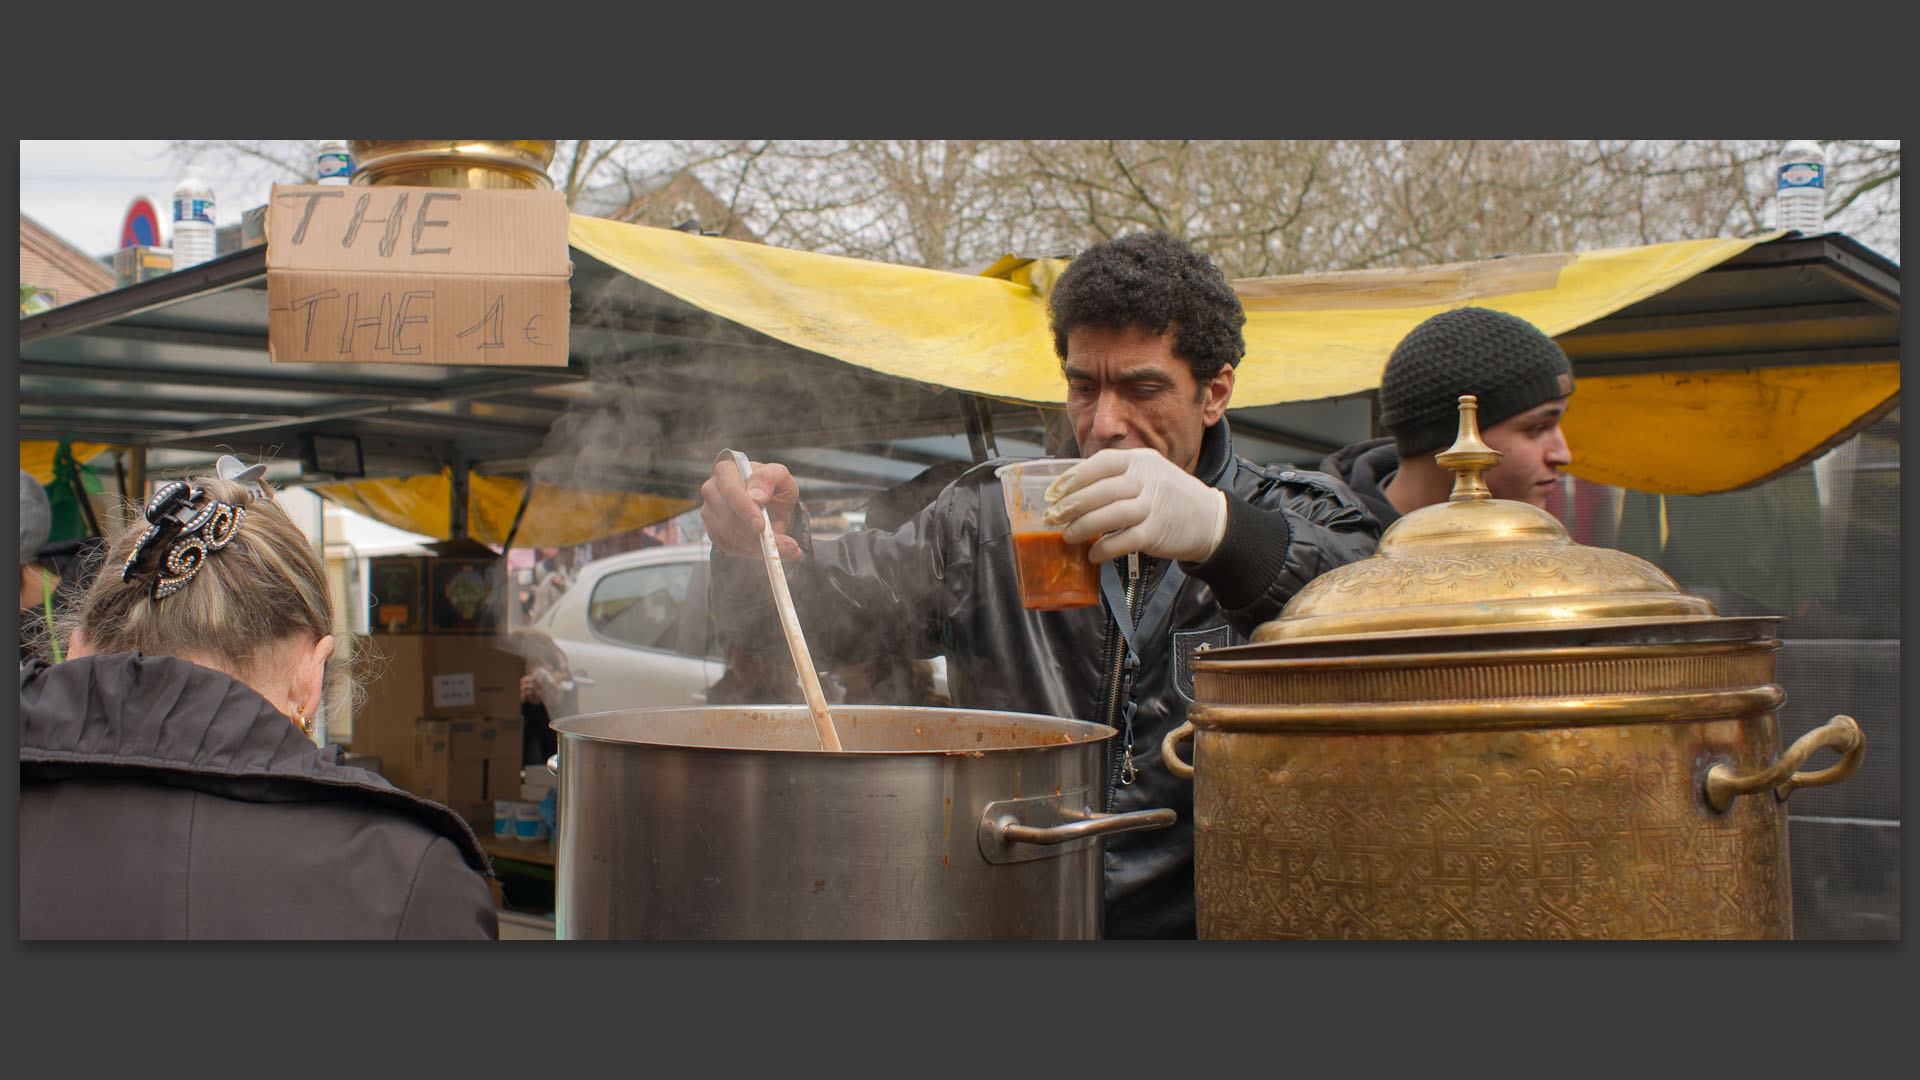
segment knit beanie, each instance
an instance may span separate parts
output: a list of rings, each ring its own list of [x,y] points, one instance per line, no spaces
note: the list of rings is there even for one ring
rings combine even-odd
[[[1458,397],[1464,394],[1477,395],[1477,419],[1481,431],[1540,404],[1568,396],[1574,390],[1570,362],[1557,343],[1527,321],[1505,313],[1477,307],[1465,307],[1437,314],[1415,327],[1395,348],[1385,368],[1380,388],[1381,424],[1393,435],[1399,456],[1411,457],[1439,450],[1454,443],[1459,427]]]
[[[51,510],[49,500],[43,487],[26,470],[20,470],[20,564],[24,565],[34,560],[39,549],[46,544],[51,531]]]

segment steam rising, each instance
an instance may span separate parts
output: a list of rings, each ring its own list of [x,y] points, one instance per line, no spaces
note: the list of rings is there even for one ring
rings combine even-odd
[[[574,351],[586,364],[592,393],[569,399],[565,413],[554,421],[528,472],[536,482],[579,489],[697,499],[721,448],[739,449],[755,461],[787,463],[801,481],[801,496],[818,515],[824,500],[871,498],[889,482],[805,461],[809,450],[877,443],[919,434],[963,432],[960,396],[942,388],[891,378],[777,342],[738,324],[696,309],[622,273],[596,284],[573,283],[581,302],[573,331]],[[737,693],[739,703],[800,700],[769,596],[763,616],[739,606],[726,614],[731,681],[713,686],[711,704]],[[933,692],[930,668],[922,659],[902,657],[857,664],[829,673],[844,702],[925,704]],[[899,484],[887,500],[873,502],[874,524],[897,524],[935,494],[939,485],[970,462],[944,464],[910,488]]]

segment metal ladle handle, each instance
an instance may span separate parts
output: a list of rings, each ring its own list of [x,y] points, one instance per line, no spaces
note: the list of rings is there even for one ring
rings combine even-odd
[[[837,753],[843,750],[799,623],[779,555],[770,516],[765,507],[761,507],[762,530],[759,541],[778,616],[822,749]],[[750,462],[746,455],[738,450],[728,450],[744,485],[750,480]]]
[[[1795,788],[1831,785],[1851,776],[1860,765],[1864,751],[1864,735],[1854,718],[1838,714],[1825,724],[1801,736],[1768,769],[1742,777],[1727,763],[1715,764],[1705,777],[1705,796],[1712,809],[1725,812],[1737,797],[1772,788],[1777,799],[1784,800]],[[1834,765],[1816,772],[1800,773],[1794,771],[1815,751],[1824,748],[1843,754],[1842,759]]]

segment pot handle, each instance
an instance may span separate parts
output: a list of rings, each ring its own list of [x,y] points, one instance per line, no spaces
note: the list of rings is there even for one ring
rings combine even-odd
[[[1177,821],[1177,812],[1168,807],[1111,814],[1099,814],[1080,821],[1045,827],[1027,826],[1004,820],[999,823],[997,831],[1002,842],[1048,845],[1119,832],[1156,829],[1170,826]]]
[[[1162,758],[1169,771],[1180,778],[1191,780],[1194,775],[1194,768],[1180,758],[1175,748],[1179,742],[1190,739],[1195,729],[1190,720],[1184,722],[1168,734],[1163,741],[1161,747]]]
[[[1864,753],[1864,735],[1855,719],[1846,715],[1837,715],[1825,724],[1801,736],[1766,770],[1747,776],[1740,776],[1726,763],[1717,764],[1708,770],[1705,781],[1706,800],[1716,811],[1727,811],[1737,797],[1773,788],[1776,799],[1784,800],[1794,788],[1830,785],[1846,779],[1858,769]],[[1799,773],[1794,771],[1815,751],[1822,748],[1831,749],[1843,756],[1837,764],[1815,772]]]

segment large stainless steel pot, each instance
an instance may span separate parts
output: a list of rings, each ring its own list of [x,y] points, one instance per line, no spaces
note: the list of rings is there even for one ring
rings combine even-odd
[[[1103,834],[1170,825],[1172,809],[1100,814],[1111,727],[1056,717],[951,709],[838,706],[832,710],[844,751],[822,752],[804,705],[731,708],[643,709],[565,718],[553,724],[560,736],[556,919],[561,938],[749,939],[866,938],[1097,938],[1102,934]]]

